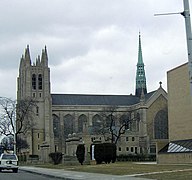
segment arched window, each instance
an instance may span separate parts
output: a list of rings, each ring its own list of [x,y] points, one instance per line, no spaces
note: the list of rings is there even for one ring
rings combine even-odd
[[[115,126],[116,122],[115,124],[116,119],[115,116],[114,116],[110,114],[110,115],[107,116],[106,121],[106,127],[108,127]]]
[[[154,121],[154,131],[155,139],[168,139],[168,115],[167,110],[160,110],[156,115]]]
[[[83,124],[87,122],[87,116],[83,114],[84,115],[80,115],[78,119],[78,132],[81,133],[83,132]]]
[[[54,115],[53,116],[53,128],[54,136],[55,138],[59,138],[60,128],[60,121],[58,116]]]
[[[32,89],[36,90],[36,75],[34,74],[32,74]]]
[[[73,134],[74,132],[74,124],[73,120],[74,122],[74,117],[72,115],[68,114],[69,115],[64,116],[64,134],[65,140],[67,138],[69,134]]]
[[[130,129],[130,118],[128,114],[125,114],[121,116],[120,119],[120,126],[123,126],[124,125],[126,130]]]
[[[102,126],[102,119],[98,114],[94,116],[93,115],[92,122],[92,129],[93,133],[94,133],[98,134]]]
[[[39,74],[38,77],[38,89],[41,90],[42,90],[42,74]]]

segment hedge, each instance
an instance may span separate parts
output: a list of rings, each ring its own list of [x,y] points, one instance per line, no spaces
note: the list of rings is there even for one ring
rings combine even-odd
[[[103,162],[108,163],[112,162],[113,164],[116,160],[116,145],[112,143],[104,143],[100,144],[95,144],[94,147],[95,145],[94,150],[94,157],[96,161],[97,164],[101,164]],[[92,148],[91,149],[92,151]],[[91,153],[92,155],[92,152]]]

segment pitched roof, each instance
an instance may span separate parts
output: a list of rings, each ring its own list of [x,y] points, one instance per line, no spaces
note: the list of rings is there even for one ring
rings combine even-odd
[[[192,139],[188,139],[186,140],[178,140],[169,142],[165,147],[158,152],[159,153],[185,153],[190,152],[191,154],[192,150]]]
[[[137,96],[131,95],[97,95],[79,94],[51,94],[52,100],[52,104],[55,105],[115,105],[124,106],[128,106],[136,104],[140,102],[140,100]],[[146,97],[148,99],[155,91],[152,93],[148,93]]]

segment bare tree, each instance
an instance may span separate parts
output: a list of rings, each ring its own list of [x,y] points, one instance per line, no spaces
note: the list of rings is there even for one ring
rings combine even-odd
[[[16,116],[15,111],[16,113],[16,101],[14,101],[8,98],[2,97],[0,99],[0,131],[1,135],[6,135],[4,136],[13,135],[15,132],[15,122],[16,122],[15,120]]]
[[[117,144],[118,141],[120,137],[124,134],[125,134],[126,130],[135,130],[132,128],[135,123],[140,120],[139,114],[137,113],[136,115],[132,116],[132,113],[136,113],[133,111],[128,111],[122,115],[119,115],[118,111],[118,107],[114,106],[112,106],[110,107],[104,108],[101,114],[102,119],[100,123],[100,127],[98,129],[98,133],[103,135],[105,140],[107,141],[111,141],[111,143],[113,143]]]
[[[29,130],[33,128],[35,124],[33,121],[34,111],[35,106],[36,108],[36,102],[32,99],[26,99],[17,101],[4,97],[0,97],[0,134],[4,136],[8,136],[10,135],[15,136],[15,140],[17,139],[17,135],[20,134],[24,134]]]
[[[35,108],[38,108],[35,101],[33,99],[29,98],[30,99],[25,99],[17,101],[16,110],[16,124],[17,128],[16,130],[16,134],[24,134],[29,130],[33,129],[36,124],[34,121],[35,112],[36,112]]]

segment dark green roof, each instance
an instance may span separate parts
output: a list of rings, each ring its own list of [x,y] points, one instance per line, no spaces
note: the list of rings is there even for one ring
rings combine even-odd
[[[140,102],[140,100],[137,96],[131,95],[98,95],[72,94],[51,94],[52,100],[52,104],[55,105],[115,105],[124,106],[128,106],[136,104]],[[147,94],[146,95],[146,99],[148,99],[155,91]]]

